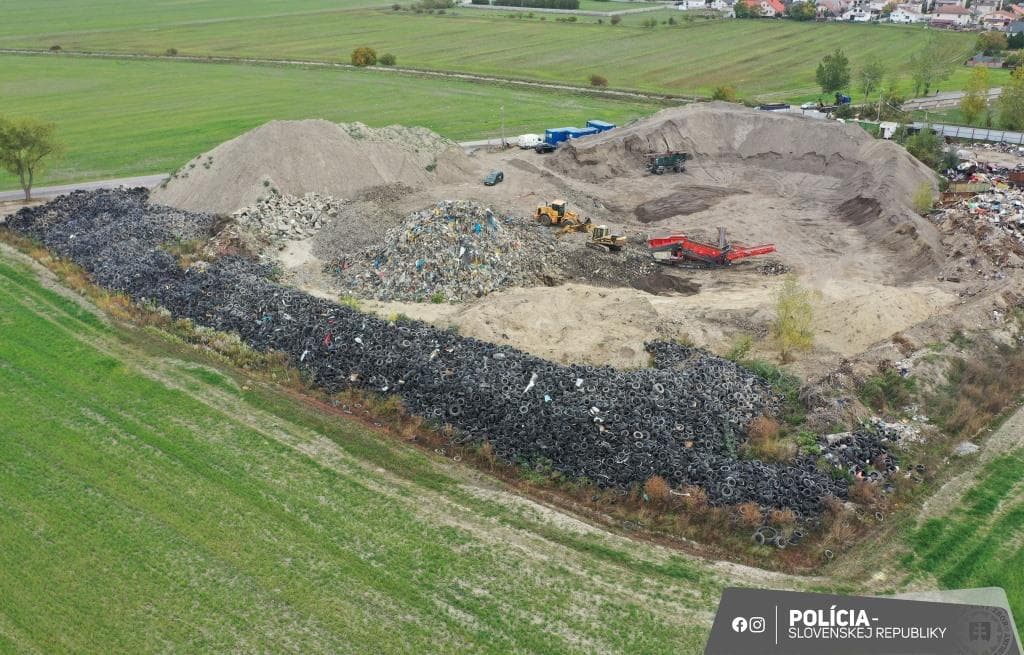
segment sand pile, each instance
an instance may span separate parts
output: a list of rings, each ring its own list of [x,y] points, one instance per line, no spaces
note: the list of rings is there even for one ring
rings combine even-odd
[[[562,174],[595,184],[622,179],[649,176],[644,166],[644,152],[681,149],[694,155],[685,174],[659,176],[658,182],[666,187],[666,195],[635,207],[634,219],[651,224],[719,205],[727,208],[743,200],[734,194],[750,194],[747,203],[774,196],[818,211],[826,203],[828,215],[861,232],[870,242],[899,252],[902,269],[917,275],[934,270],[941,259],[941,244],[937,230],[912,210],[912,195],[924,184],[935,185],[934,173],[895,143],[875,139],[858,126],[751,109],[728,103],[702,103],[662,111],[647,120],[568,144],[547,160],[549,166]]]
[[[424,128],[393,126],[375,129],[359,123],[337,124],[322,120],[298,121],[272,121],[198,156],[173,175],[166,185],[153,193],[153,202],[189,210],[228,213],[253,205],[269,194],[302,196],[310,192],[341,198],[352,198],[367,190],[398,182],[412,187],[468,180],[471,168],[465,153],[454,143]]]

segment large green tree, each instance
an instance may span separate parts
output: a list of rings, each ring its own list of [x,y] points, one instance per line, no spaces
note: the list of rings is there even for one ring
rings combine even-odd
[[[972,124],[985,113],[987,107],[989,90],[990,86],[988,68],[978,67],[973,69],[965,89],[965,93],[960,102],[960,110],[966,122]]]
[[[1024,129],[1024,67],[1019,67],[1014,70],[1008,83],[1004,84],[998,105],[999,109],[999,123],[1002,128],[1012,130],[1019,130]]]
[[[825,55],[819,64],[816,73],[816,79],[823,92],[830,93],[846,88],[850,82],[850,68],[848,59],[841,49],[837,49],[834,53]]]
[[[859,87],[866,101],[880,86],[885,75],[885,68],[881,61],[876,57],[872,57],[862,66],[858,73],[858,81]]]
[[[56,125],[31,118],[23,118],[8,120],[0,118],[0,166],[18,178],[26,200],[31,200],[31,191],[36,177],[46,163],[50,163],[62,154],[64,150],[63,144],[56,138]]]
[[[808,0],[798,0],[790,4],[785,11],[786,15],[795,20],[800,21],[808,21],[814,19],[816,15],[816,5],[812,2]]]
[[[933,36],[925,46],[911,57],[909,62],[915,95],[927,95],[933,86],[948,78],[952,71],[952,61],[949,57],[949,54]]]

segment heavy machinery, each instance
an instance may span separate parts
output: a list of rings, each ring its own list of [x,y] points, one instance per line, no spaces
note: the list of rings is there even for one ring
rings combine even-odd
[[[620,235],[612,234],[607,226],[601,225],[592,227],[591,231],[591,238],[587,243],[588,247],[605,252],[613,251],[618,253],[626,244],[626,235]]]
[[[619,252],[625,245],[627,239],[625,235],[612,234],[609,228],[605,225],[595,226],[589,217],[580,223],[569,223],[563,226],[557,235],[579,232],[586,232],[591,234],[586,246],[604,252]]]
[[[577,226],[583,224],[578,213],[568,210],[566,201],[558,199],[538,208],[534,218],[537,220],[546,221],[548,225],[555,226]]]
[[[726,231],[724,227],[718,227],[718,245],[699,242],[680,234],[648,239],[648,246],[657,262],[668,264],[687,264],[698,267],[713,268],[730,266],[736,261],[744,258],[777,252],[774,244],[766,244],[747,246],[736,243],[729,243],[726,238]]]
[[[648,153],[644,156],[647,160],[647,167],[650,172],[657,175],[670,171],[678,173],[685,171],[685,163],[690,157],[688,153],[676,151],[669,151],[658,153]]]

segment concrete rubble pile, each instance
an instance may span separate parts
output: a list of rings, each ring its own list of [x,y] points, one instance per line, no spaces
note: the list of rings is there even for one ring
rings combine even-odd
[[[387,232],[382,243],[368,248],[362,253],[329,265],[336,273],[342,285],[355,295],[380,300],[425,301],[434,297],[456,302],[482,296],[506,287],[537,285],[545,275],[557,266],[559,245],[548,229],[531,221],[507,215],[497,215],[488,208],[468,201],[443,201],[428,209],[413,213],[406,221]]]
[[[315,383],[330,392],[352,387],[399,396],[410,410],[436,423],[454,425],[462,443],[490,442],[499,457],[522,465],[549,467],[573,478],[585,478],[605,487],[625,489],[658,474],[674,486],[693,484],[703,487],[714,504],[754,501],[765,507],[790,507],[803,519],[814,520],[826,495],[847,498],[848,482],[819,469],[820,459],[804,455],[785,465],[738,458],[736,448],[745,440],[745,426],[756,416],[773,413],[780,402],[766,381],[735,364],[698,349],[660,342],[647,345],[657,366],[638,370],[556,364],[509,347],[478,341],[416,321],[389,322],[267,280],[269,267],[251,259],[232,256],[184,269],[163,246],[168,242],[210,235],[213,221],[210,215],[191,214],[148,204],[144,190],[75,193],[38,208],[23,209],[9,221],[10,228],[36,239],[61,256],[70,258],[89,272],[97,284],[166,308],[171,314],[217,330],[235,333],[255,349],[283,351]],[[465,204],[447,204],[441,210],[469,210]]]
[[[341,202],[331,197],[310,192],[301,197],[286,194],[282,195],[271,193],[261,199],[254,205],[242,209],[231,215],[239,225],[266,237],[274,244],[289,240],[302,240],[313,236],[329,221],[334,219],[340,211]]]

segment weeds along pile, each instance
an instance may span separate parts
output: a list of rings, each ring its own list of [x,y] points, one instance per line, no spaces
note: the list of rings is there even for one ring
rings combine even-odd
[[[656,366],[639,370],[556,364],[517,350],[472,339],[416,321],[388,322],[269,281],[267,268],[252,259],[228,257],[183,269],[167,244],[210,235],[213,217],[148,204],[144,190],[71,193],[41,207],[24,209],[9,220],[9,228],[40,240],[46,247],[86,268],[98,285],[165,306],[174,316],[237,335],[257,350],[281,350],[316,384],[331,392],[352,387],[400,396],[411,411],[435,422],[453,424],[464,443],[490,442],[503,460],[555,470],[605,486],[624,489],[658,474],[674,486],[692,484],[703,487],[714,504],[754,501],[765,507],[789,507],[805,518],[819,513],[823,495],[847,496],[847,481],[818,470],[816,458],[806,457],[785,465],[738,459],[736,452],[751,418],[775,412],[780,401],[764,380],[735,364],[698,349],[664,343],[649,344]]]

